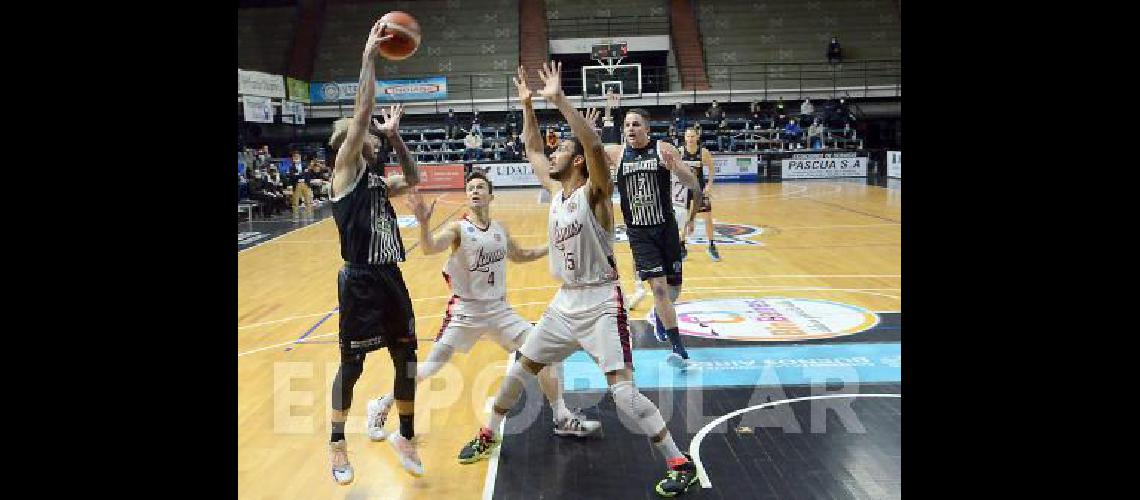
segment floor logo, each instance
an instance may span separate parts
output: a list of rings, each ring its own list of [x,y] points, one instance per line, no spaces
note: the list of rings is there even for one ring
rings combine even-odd
[[[751,225],[726,223],[714,220],[714,242],[718,245],[747,245],[764,246],[761,242],[750,239],[756,238],[765,232],[763,228]],[[694,231],[685,239],[688,244],[705,245],[709,242],[706,237],[705,224],[703,220],[697,218],[694,222]],[[628,242],[629,238],[624,224],[616,224],[615,229],[615,241],[620,242]]]
[[[418,225],[417,221],[414,216],[408,215],[403,215],[397,217],[398,227],[403,228],[408,228],[417,227]]]
[[[875,327],[879,322],[878,314],[856,306],[822,300],[778,297],[705,300],[675,304],[680,333],[692,336],[742,341],[796,341],[829,338],[854,334]],[[650,325],[656,322],[652,311],[647,319]]]
[[[238,245],[248,245],[267,237],[269,235],[259,232],[238,232]]]

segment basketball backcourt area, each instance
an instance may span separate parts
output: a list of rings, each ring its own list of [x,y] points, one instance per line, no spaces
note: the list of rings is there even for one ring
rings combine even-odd
[[[716,184],[712,205],[720,263],[705,254],[703,220],[690,238],[677,317],[696,367],[683,374],[663,363],[669,348],[648,331],[649,297],[630,313],[636,385],[659,407],[679,446],[693,456],[703,474],[685,498],[899,498],[901,494],[901,181],[850,178]],[[514,499],[579,498],[651,499],[665,464],[646,437],[632,433],[617,413],[600,371],[581,351],[565,361],[566,403],[603,422],[604,435],[591,439],[557,438],[550,432],[551,412],[533,383],[506,421],[503,445],[490,460],[461,466],[455,456],[481,425],[511,357],[492,343],[482,341],[418,388],[416,434],[426,476],[416,479],[404,472],[387,442],[370,442],[364,432],[365,401],[391,389],[393,373],[386,350],[368,355],[347,424],[348,450],[357,476],[350,486],[337,486],[330,477],[327,451],[331,381],[338,367],[336,275],[342,264],[335,224],[324,210],[309,226],[251,229],[266,236],[239,246],[237,350],[238,362],[238,494],[243,499],[298,498]],[[403,198],[395,198],[408,258],[401,266],[414,305],[421,360],[430,351],[450,294],[440,273],[448,252],[426,257],[418,247],[418,231]],[[546,245],[546,203],[540,203],[537,188],[496,189],[491,211],[524,246]],[[558,288],[543,259],[525,264],[508,263],[508,300],[524,318],[536,322]],[[618,209],[616,256],[626,297],[633,294],[631,255]],[[440,192],[432,227],[463,216],[463,193]],[[252,231],[239,221],[239,233]]]

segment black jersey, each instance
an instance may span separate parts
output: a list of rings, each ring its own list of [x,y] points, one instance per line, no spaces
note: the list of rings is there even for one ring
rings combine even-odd
[[[382,167],[370,165],[360,173],[360,177],[343,193],[332,199],[334,218],[339,232],[342,258],[348,263],[366,265],[394,264],[405,260],[405,252],[400,235],[396,215],[389,199],[388,187],[384,179]]]
[[[653,226],[667,223],[674,220],[673,208],[670,195],[670,172],[659,158],[656,141],[651,141],[646,148],[636,149],[626,144],[621,162],[618,166],[615,177],[619,192],[621,209],[627,226]]]
[[[702,189],[705,187],[706,181],[704,169],[702,163],[703,149],[700,145],[695,153],[690,154],[686,148],[683,145],[680,149],[683,154],[682,161],[689,167],[698,180],[699,185]]]

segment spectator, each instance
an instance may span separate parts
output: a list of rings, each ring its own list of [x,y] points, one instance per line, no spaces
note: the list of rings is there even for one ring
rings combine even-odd
[[[687,129],[687,119],[684,113],[683,107],[681,103],[676,103],[672,113],[672,122],[671,122],[673,133],[670,133],[671,138],[678,133],[683,133],[683,131]]]
[[[284,184],[277,166],[271,166],[265,178],[266,180],[265,190],[272,198],[276,210],[283,212],[289,210],[289,203],[286,195],[283,190]]]
[[[450,141],[456,138],[456,133],[459,128],[458,123],[458,119],[455,114],[453,109],[449,108],[448,113],[445,119],[445,138]]]
[[[477,110],[473,112],[473,116],[470,131],[475,134],[481,137],[482,135],[481,125],[479,116],[479,112]]]
[[[802,130],[796,123],[796,119],[792,118],[789,121],[784,130],[784,134],[785,140],[789,142],[789,149],[798,149],[800,137]]]
[[[818,120],[814,120],[808,131],[808,141],[810,149],[822,149],[822,140],[824,133],[824,127]]]
[[[267,218],[271,218],[276,215],[280,205],[276,202],[274,194],[270,187],[266,178],[266,172],[263,170],[254,170],[252,179],[249,182],[249,187],[250,197],[256,201],[260,202],[263,216]]]
[[[705,116],[711,120],[718,125],[724,118],[724,114],[723,109],[719,107],[717,100],[713,100],[711,106],[706,112]]]
[[[731,136],[731,132],[728,126],[727,118],[722,111],[721,115],[721,119],[717,124],[716,134],[717,136],[718,151],[731,151],[734,147],[735,143],[735,139]],[[682,142],[678,142],[678,144],[683,144]]]
[[[331,199],[332,171],[326,164],[319,162],[321,169],[321,179],[322,181],[320,185],[321,190],[321,194],[324,199]]]
[[[833,36],[829,44],[827,55],[829,63],[835,63],[842,62],[842,56],[840,44],[837,39],[838,38]]]
[[[814,107],[811,102],[809,98],[805,98],[804,102],[802,103],[800,108],[801,120],[809,119],[803,117],[811,117],[814,112]]]
[[[776,109],[773,111],[776,116],[776,127],[783,127],[786,123],[787,115],[785,109],[784,103],[781,96],[779,97],[776,104]]]
[[[507,161],[517,161],[520,159],[521,147],[516,134],[512,133],[504,147],[504,156]]]
[[[477,161],[481,160],[482,152],[482,144],[483,142],[481,136],[475,134],[472,130],[465,138],[465,152],[464,161],[469,163],[473,161]]]
[[[299,201],[304,200],[306,208],[307,219],[311,221],[314,217],[314,201],[313,192],[309,182],[318,175],[312,170],[317,161],[311,160],[309,164],[309,168],[298,172],[292,195],[292,209],[294,222],[298,220],[299,206]],[[298,161],[295,165],[299,168],[302,164]],[[299,158],[300,154],[295,154],[295,158]]]
[[[517,134],[518,130],[517,115],[512,109],[508,109],[506,119],[506,135],[511,136]]]

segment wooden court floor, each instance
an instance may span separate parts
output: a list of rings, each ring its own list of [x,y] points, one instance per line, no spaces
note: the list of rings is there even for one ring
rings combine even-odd
[[[469,354],[459,354],[435,379],[420,386],[417,401],[416,433],[426,474],[417,480],[403,472],[387,442],[371,443],[364,433],[365,400],[391,389],[392,370],[386,350],[368,356],[347,425],[349,454],[357,475],[354,484],[340,487],[331,480],[327,458],[329,389],[338,364],[336,333],[338,329],[336,276],[341,263],[335,223],[330,218],[238,253],[238,485],[240,498],[350,498],[481,499],[488,462],[462,466],[454,458],[483,420],[488,402],[505,372],[507,355],[492,343],[478,343]],[[716,185],[713,200],[715,224],[729,229],[756,226],[761,233],[747,238],[760,245],[718,245],[723,260],[713,264],[701,245],[690,244],[681,300],[745,296],[789,296],[841,301],[876,311],[899,311],[901,306],[901,189],[871,186],[861,179]],[[417,246],[418,229],[402,228],[409,259],[401,267],[415,307],[421,360],[430,352],[449,295],[440,273],[448,253],[425,256]],[[539,204],[536,189],[497,190],[492,212],[524,246],[546,245],[546,204]],[[557,288],[544,259],[526,264],[508,263],[508,299],[523,317],[536,322]],[[463,215],[463,194],[452,192],[440,194],[432,227]],[[625,292],[632,293],[632,263],[628,243],[614,245]],[[411,214],[399,197],[392,202],[401,215]],[[631,317],[644,317],[647,299]]]

